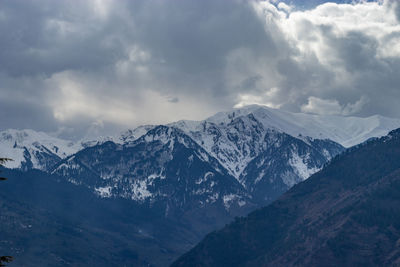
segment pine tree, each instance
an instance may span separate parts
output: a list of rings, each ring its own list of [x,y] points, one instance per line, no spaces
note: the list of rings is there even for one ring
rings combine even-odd
[[[8,263],[12,261],[13,259],[13,257],[9,256],[0,256],[0,267],[2,267],[7,266],[3,263]]]
[[[13,257],[11,256],[0,256],[0,267],[2,267],[6,266],[5,263],[8,263],[12,261],[13,259]],[[12,160],[8,158],[0,158],[0,167],[2,167],[5,162],[10,161]],[[8,180],[6,179],[8,178],[1,177],[0,176],[0,181]]]
[[[3,167],[3,164],[7,162],[8,161],[12,161],[12,159],[8,158],[0,158],[0,167]],[[8,180],[6,179],[8,178],[1,177],[0,176],[0,181]]]

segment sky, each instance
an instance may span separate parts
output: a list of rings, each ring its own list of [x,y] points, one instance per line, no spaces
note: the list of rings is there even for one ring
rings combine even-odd
[[[105,135],[145,124],[161,124],[183,119],[201,120],[220,111],[252,104],[258,104],[294,112],[364,117],[377,114],[400,118],[400,5],[397,0],[373,1],[338,1],[334,3],[320,0],[303,1],[195,0],[176,1],[172,0],[58,0],[0,0],[0,129],[32,129],[74,139],[86,136]]]

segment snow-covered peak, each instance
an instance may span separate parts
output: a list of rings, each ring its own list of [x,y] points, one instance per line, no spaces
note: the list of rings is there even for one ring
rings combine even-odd
[[[76,152],[82,148],[81,144],[74,142],[53,137],[43,132],[39,132],[27,129],[23,130],[8,129],[0,132],[0,157],[5,157],[13,159],[13,161],[7,162],[4,166],[11,168],[20,168],[22,162],[26,161],[27,156],[32,163],[33,167],[41,169],[42,167],[39,162],[34,156],[43,153],[61,158],[65,157]]]
[[[330,115],[320,115],[290,112],[258,105],[250,105],[241,108],[237,108],[224,112],[220,112],[202,121],[182,120],[168,124],[167,126],[177,128],[188,134],[204,130],[210,128],[220,129],[232,124],[233,121],[241,120],[245,123],[254,123],[249,116],[250,114],[267,129],[283,132],[298,138],[309,137],[316,139],[329,139],[340,144],[345,147],[350,147],[363,142],[373,137],[380,137],[386,135],[392,130],[400,127],[400,119],[385,117],[378,115],[363,118],[361,117],[350,117]],[[95,145],[107,141],[112,141],[119,144],[126,144],[134,141],[145,135],[149,131],[158,125],[144,125],[133,129],[126,130],[115,136],[99,137],[93,140],[88,140],[77,142],[84,147]],[[203,144],[209,144],[213,143],[212,138],[204,136]]]
[[[346,147],[350,147],[363,142],[373,137],[379,137],[388,134],[389,131],[400,127],[400,119],[385,117],[378,115],[363,118],[361,117],[350,117],[330,115],[320,115],[300,113],[294,113],[257,105],[253,105],[225,112],[221,112],[205,120],[220,125],[227,124],[235,118],[251,114],[266,127],[290,134],[295,137],[302,136],[307,136],[318,139],[329,139],[338,143]]]
[[[79,144],[83,148],[89,147],[102,144],[106,142],[111,141],[117,144],[128,144],[138,139],[144,135],[150,130],[156,127],[157,126],[151,125],[144,125],[133,129],[129,129],[121,132],[118,134],[110,136],[100,136],[96,138],[87,138],[83,139],[76,143]]]
[[[124,144],[132,142],[136,140],[147,133],[147,132],[155,127],[154,125],[142,125],[144,126],[140,126],[134,129],[129,129],[125,131],[124,131],[118,135],[114,136],[110,138],[111,140],[112,141],[119,144]]]
[[[45,133],[27,129],[22,130],[8,129],[0,132],[0,144],[5,144],[14,146],[19,147],[24,147],[35,146],[39,144],[44,145],[54,153],[61,157],[71,154],[75,152],[82,146],[77,142],[66,140],[51,136]],[[0,154],[4,154],[1,150]]]
[[[359,144],[373,137],[379,137],[385,135],[393,129],[400,127],[400,119],[386,118],[378,115],[365,118],[337,116],[329,116],[289,112],[257,105],[253,105],[218,113],[202,121],[192,121],[184,120],[169,124],[184,131],[229,170],[232,175],[238,178],[240,174],[247,165],[257,154],[265,149],[267,145],[263,137],[270,131],[285,133],[308,143],[310,139],[328,139],[347,147]]]
[[[236,118],[248,115],[252,113],[254,114],[255,113],[259,110],[268,111],[268,109],[267,109],[262,106],[256,105],[250,105],[240,108],[235,108],[231,110],[222,112],[219,112],[212,116],[206,119],[206,121],[211,122],[217,124],[227,124],[229,123]]]

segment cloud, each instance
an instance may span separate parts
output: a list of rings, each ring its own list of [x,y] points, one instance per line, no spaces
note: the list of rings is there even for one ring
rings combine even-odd
[[[286,93],[286,97],[274,98],[274,105],[294,111],[305,110],[316,113],[341,114],[347,115],[352,114],[365,116],[377,113],[390,116],[399,116],[400,109],[396,108],[393,99],[399,99],[400,95],[397,85],[400,81],[399,75],[400,51],[398,47],[398,40],[400,32],[400,26],[393,11],[398,5],[390,1],[362,2],[350,4],[325,3],[309,10],[294,10],[285,15],[268,2],[258,2],[254,4],[258,15],[265,20],[266,33],[277,27],[282,35],[274,33],[274,37],[286,50],[287,57],[282,57],[273,64],[279,74],[274,76],[274,86]],[[361,99],[358,105],[353,107],[354,99]],[[267,73],[259,73],[263,77],[272,73],[269,69]],[[263,69],[260,65],[254,69]]]
[[[353,103],[347,103],[346,105],[342,105],[335,99],[322,99],[315,97],[309,97],[307,104],[301,105],[301,111],[306,113],[310,113],[326,115],[351,115],[358,112],[362,109],[364,105],[368,103],[368,99],[364,96],[360,98],[360,99]]]
[[[274,87],[260,95],[244,94],[239,94],[238,99],[238,103],[233,107],[238,108],[240,108],[249,105],[257,104],[258,105],[264,105],[273,108],[280,108],[280,106],[275,104],[274,105],[275,101],[273,100],[279,96],[279,89],[275,87]]]
[[[293,6],[289,5],[287,5],[287,4],[283,2],[279,2],[277,6],[278,8],[279,9],[284,11],[288,13],[289,13],[293,10]]]
[[[179,102],[179,98],[177,97],[170,97],[172,98],[168,98],[168,102],[173,103],[178,103]]]
[[[399,4],[392,0],[373,2],[362,1],[349,4],[322,3],[320,0],[296,5],[291,1],[271,1],[217,0],[170,2],[159,0],[134,1],[84,0],[79,2],[42,0],[36,1],[4,0],[0,6],[0,99],[2,119],[2,129],[12,127],[51,131],[79,137],[92,130],[108,132],[150,123],[165,123],[180,119],[202,119],[218,111],[255,103],[297,112],[302,111],[316,113],[366,116],[376,114],[399,117],[400,81],[400,45]]]

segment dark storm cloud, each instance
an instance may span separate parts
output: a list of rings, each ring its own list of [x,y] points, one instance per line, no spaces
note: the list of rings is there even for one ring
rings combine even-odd
[[[93,17],[90,13],[90,4],[83,1],[25,1],[18,0],[14,1],[2,1],[0,8],[1,13],[0,20],[0,28],[1,36],[0,49],[1,71],[14,76],[33,75],[50,75],[61,71],[74,69],[81,70],[92,70],[114,62],[123,56],[123,48],[118,38],[112,39],[112,31],[107,22],[103,23],[100,18]]]
[[[51,132],[57,130],[57,125],[55,124],[51,114],[51,110],[46,106],[34,103],[28,103],[22,99],[0,99],[0,120],[2,125],[4,125],[8,128],[14,128],[39,129],[45,131]],[[29,118],[26,117],[29,115]]]
[[[40,80],[24,77],[17,78],[8,76],[0,73],[0,120],[2,129],[9,128],[28,128],[42,129],[45,131],[52,131],[57,130],[57,125],[53,118],[51,109],[46,102],[46,96],[44,91],[40,90],[42,83]]]
[[[285,1],[289,6],[277,1],[270,2],[214,0],[164,1],[160,0],[132,1],[91,0],[81,1],[61,1],[43,0],[37,1],[3,0],[0,5],[0,96],[2,129],[11,127],[53,131],[76,136],[83,135],[88,131],[94,133],[146,123],[163,123],[179,119],[200,119],[223,109],[255,103],[296,111],[365,116],[377,113],[398,117],[400,110],[394,102],[400,98],[399,85],[400,32],[398,28],[399,6],[396,2],[362,3],[355,5],[326,4],[316,7],[324,1]]]
[[[134,1],[129,4],[132,12],[132,18],[136,26],[138,43],[149,49],[155,57],[164,59],[180,72],[194,74],[201,72],[221,71],[224,67],[226,54],[233,49],[240,47],[246,47],[257,50],[265,50],[271,55],[276,51],[271,37],[265,34],[263,25],[250,6],[243,1],[212,0],[201,1],[189,0],[175,4],[165,1],[146,1],[140,4]]]
[[[183,1],[178,4],[164,1],[147,1],[143,2],[133,1],[128,4],[129,15],[135,28],[134,43],[139,47],[149,53],[152,57],[146,64],[159,81],[152,85],[153,89],[161,92],[174,94],[178,93],[189,96],[196,95],[202,97],[206,97],[215,104],[219,103],[225,108],[231,107],[236,97],[232,94],[236,89],[229,86],[226,81],[226,68],[228,55],[236,49],[246,48],[255,54],[273,58],[277,52],[277,48],[272,37],[266,33],[262,21],[255,13],[251,5],[245,1],[209,0],[205,1]],[[216,111],[222,107],[220,106],[213,111]]]

